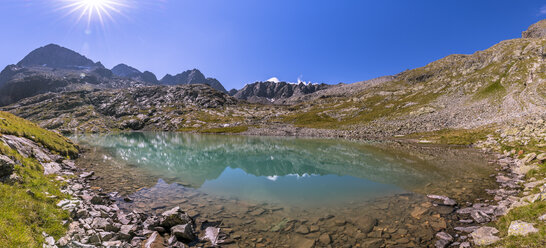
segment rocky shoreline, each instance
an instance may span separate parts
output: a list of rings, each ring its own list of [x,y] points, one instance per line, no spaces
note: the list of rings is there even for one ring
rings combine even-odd
[[[66,183],[62,190],[69,198],[60,200],[57,205],[71,213],[72,222],[68,224],[69,230],[65,236],[57,240],[44,233],[46,243],[45,247],[186,247],[187,245],[201,247],[210,247],[234,242],[216,225],[203,221],[198,223],[182,210],[177,207],[156,215],[137,211],[125,212],[121,210],[117,202],[121,199],[125,201],[131,201],[131,199],[118,196],[115,192],[109,193],[103,192],[101,188],[91,186],[91,181],[97,179],[93,172],[86,172],[76,166],[74,160],[67,160],[54,154],[25,138],[3,135],[3,141],[16,149],[20,153],[35,157],[42,163],[46,174],[57,174],[56,179]],[[512,151],[505,154],[496,154],[496,160],[489,163],[499,165],[498,172],[492,175],[499,184],[499,188],[486,191],[493,196],[494,201],[478,199],[474,202],[458,203],[446,196],[428,195],[432,206],[447,206],[456,210],[459,225],[455,226],[452,231],[443,230],[435,234],[435,247],[467,247],[491,244],[501,239],[494,235],[500,231],[492,227],[484,226],[489,222],[494,221],[507,213],[510,209],[537,201],[546,199],[546,180],[538,180],[524,181],[525,174],[534,167],[529,165],[530,161],[544,160],[544,154],[530,154],[521,159],[513,158],[522,154]],[[531,224],[523,222],[514,222],[514,232],[533,232],[537,230]],[[532,194],[530,190],[538,186],[541,192]],[[523,191],[524,197],[517,197]]]
[[[49,247],[151,247],[165,247],[162,245],[167,243],[167,247],[185,247],[189,245],[200,247],[211,246],[229,242],[219,228],[212,226],[200,227],[204,230],[197,229],[196,222],[186,213],[178,207],[173,208],[158,215],[133,211],[128,213],[121,210],[116,202],[119,198],[116,192],[105,193],[99,188],[90,186],[90,180],[96,179],[93,172],[83,172],[75,167],[73,161],[64,161],[63,168],[59,173],[67,175],[79,172],[79,176],[67,179],[61,177],[57,179],[67,183],[62,192],[69,194],[73,198],[61,200],[57,205],[70,212],[73,220],[69,225],[68,234],[55,242],[51,237],[47,237]],[[131,201],[130,198],[125,197],[123,201]]]

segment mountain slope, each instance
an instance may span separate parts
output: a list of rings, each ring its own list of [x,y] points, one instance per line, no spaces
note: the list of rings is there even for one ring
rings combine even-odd
[[[74,132],[89,131],[94,132],[123,129],[136,130],[144,129],[151,130],[169,130],[174,131],[184,126],[197,124],[186,118],[182,118],[183,115],[205,112],[209,109],[221,109],[225,106],[235,105],[237,100],[223,93],[213,89],[209,85],[194,84],[190,85],[162,86],[150,86],[134,87],[123,89],[116,89],[85,91],[76,91],[44,94],[28,98],[5,108],[19,116],[37,121],[40,125],[50,129],[56,129],[65,132]]]
[[[469,55],[451,55],[422,67],[400,73],[391,79],[345,95],[333,94],[324,94],[310,102],[301,103],[295,113],[287,117],[286,121],[302,127],[315,127],[348,129],[366,135],[388,135],[430,131],[448,128],[472,128],[495,123],[500,123],[546,112],[546,38],[541,36],[536,38],[523,38],[504,41],[488,49]]]
[[[303,135],[337,137],[382,137],[448,129],[465,129],[496,125],[543,115],[546,111],[546,37],[541,36],[540,25],[534,25],[524,33],[525,37],[532,33],[530,38],[522,38],[503,41],[485,50],[469,55],[451,55],[419,68],[402,72],[393,76],[387,76],[357,83],[332,85],[308,94],[295,94],[288,89],[283,89],[283,84],[272,82],[252,85],[237,93],[239,98],[247,89],[251,94],[261,94],[260,86],[264,88],[262,98],[267,99],[276,95],[283,97],[281,105],[269,105],[234,102],[215,109],[195,108],[191,111],[175,111],[164,105],[159,109],[153,105],[144,105],[129,100],[121,107],[138,109],[142,113],[155,115],[163,113],[172,120],[178,120],[176,125],[147,125],[146,128],[153,130],[199,130],[210,128],[220,132],[228,127],[248,127],[248,134],[285,135]],[[69,95],[60,93],[33,97],[4,109],[28,118],[50,128],[62,127],[65,132],[78,127],[78,131],[88,131],[93,129],[91,122],[103,125],[103,116],[86,115],[83,110],[66,107],[71,101]],[[174,82],[176,78],[195,84],[205,77],[195,71],[163,78],[166,83]],[[113,118],[108,125],[109,129],[121,126],[124,120]],[[98,98],[93,105],[99,106],[109,100]],[[217,92],[220,99],[231,99],[227,94]],[[62,125],[53,124],[64,113]],[[139,102],[155,101],[143,95]],[[111,94],[105,90],[99,94]]]

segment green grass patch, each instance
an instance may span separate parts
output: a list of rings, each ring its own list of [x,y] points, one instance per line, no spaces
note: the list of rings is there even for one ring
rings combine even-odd
[[[476,99],[483,99],[488,98],[494,96],[502,96],[506,93],[506,89],[502,85],[500,82],[500,79],[490,84],[486,87],[477,92],[475,96]]]
[[[541,202],[536,202],[526,206],[516,208],[512,210],[506,215],[502,217],[496,222],[494,224],[500,232],[500,236],[504,238],[499,242],[489,247],[512,247],[516,248],[531,247],[546,247],[546,223],[537,219],[539,217],[546,213],[546,202],[540,201]],[[533,223],[535,228],[537,228],[540,232],[525,236],[507,236],[510,223],[515,220],[519,220],[531,223]]]
[[[234,126],[232,127],[224,127],[216,128],[204,129],[198,131],[201,133],[239,133],[244,132],[248,130],[248,127],[246,126]]]
[[[22,163],[22,165],[15,165],[15,173],[22,178],[22,183],[6,184],[0,183],[0,244],[4,247],[41,247],[43,240],[42,231],[58,239],[66,232],[67,228],[61,221],[69,219],[69,214],[56,206],[57,200],[67,197],[58,190],[62,184],[55,180],[54,181],[53,176],[44,176],[41,165],[34,159],[21,157],[16,151],[1,143],[0,146],[0,153],[9,156]],[[56,198],[50,198],[46,196],[58,196]]]
[[[78,153],[78,150],[75,145],[71,143],[68,139],[59,134],[46,130],[31,122],[9,113],[0,111],[0,133],[5,134],[14,135],[27,138],[41,144],[52,151],[64,156],[76,157]]]

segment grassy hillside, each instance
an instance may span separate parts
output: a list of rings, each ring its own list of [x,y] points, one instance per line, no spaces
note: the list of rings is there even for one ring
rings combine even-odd
[[[23,157],[15,150],[0,141],[0,154],[7,156],[16,161],[15,173],[21,178],[15,182],[7,183],[0,183],[0,243],[2,247],[40,247],[44,240],[42,231],[56,238],[63,236],[67,228],[62,224],[62,220],[68,220],[69,214],[56,206],[58,200],[67,197],[60,192],[61,184],[55,180],[53,175],[45,176],[41,165],[36,159]],[[8,113],[0,112],[0,134],[11,134],[26,137],[60,154],[72,156],[77,155],[77,149],[63,137],[55,133],[39,128],[37,125]]]

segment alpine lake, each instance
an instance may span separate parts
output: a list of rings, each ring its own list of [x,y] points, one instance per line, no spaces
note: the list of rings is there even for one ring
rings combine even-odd
[[[80,167],[95,172],[96,178],[91,184],[107,192],[119,192],[118,202],[121,209],[159,214],[178,205],[196,221],[198,229],[213,225],[218,226],[229,238],[223,247],[336,247],[420,247],[432,245],[435,233],[460,225],[452,207],[433,204],[426,194],[449,196],[463,206],[478,198],[487,201],[490,197],[484,189],[497,187],[491,175],[496,169],[490,164],[488,155],[472,149],[430,145],[419,145],[402,142],[372,142],[325,139],[285,137],[266,137],[155,132],[133,132],[131,133],[74,135],[70,138],[86,150],[77,162]]]

